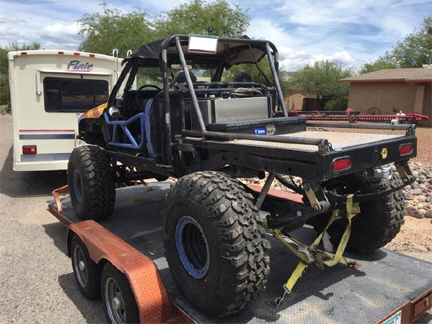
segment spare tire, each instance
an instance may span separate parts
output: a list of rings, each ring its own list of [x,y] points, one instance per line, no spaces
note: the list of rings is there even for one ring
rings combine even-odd
[[[352,221],[351,235],[346,248],[348,251],[364,253],[371,252],[384,246],[388,243],[396,236],[404,222],[404,209],[406,204],[403,192],[399,189],[386,195],[379,196],[366,202],[360,203],[360,213],[355,216]],[[381,176],[377,177],[373,177],[361,175],[349,175],[329,180],[321,185],[327,191],[334,190],[339,194],[347,194],[360,192],[361,194],[378,193],[390,189],[395,188],[401,184],[398,175],[394,173],[391,168],[384,168]],[[338,245],[345,230],[347,225],[347,219],[341,219],[334,222],[327,231],[331,239],[332,244]],[[312,224],[317,232],[323,231],[330,217],[329,212],[328,214],[318,215],[311,219],[308,223]]]

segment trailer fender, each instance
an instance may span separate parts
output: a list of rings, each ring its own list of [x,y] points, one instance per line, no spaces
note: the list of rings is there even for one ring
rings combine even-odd
[[[70,224],[67,236],[68,251],[69,257],[71,253],[70,245],[73,235],[78,235],[87,247],[90,257],[95,263],[99,264],[108,261],[121,272],[125,274],[128,279],[135,297],[139,310],[141,323],[162,323],[172,318],[171,309],[171,303],[169,299],[167,291],[157,268],[155,264],[148,258],[99,224],[92,220]]]

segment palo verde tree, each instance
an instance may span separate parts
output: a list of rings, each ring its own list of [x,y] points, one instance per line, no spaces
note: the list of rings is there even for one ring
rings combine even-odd
[[[111,55],[114,48],[118,48],[120,56],[125,56],[128,50],[135,50],[144,43],[174,34],[192,34],[215,35],[225,37],[237,37],[242,35],[248,26],[250,18],[246,14],[238,5],[233,5],[224,0],[216,0],[212,2],[208,2],[201,0],[195,0],[182,4],[170,11],[151,17],[144,12],[123,12],[117,9],[110,8],[105,4],[101,4],[102,12],[84,15],[79,21],[82,26],[79,32],[86,39],[79,45],[79,50]]]
[[[343,68],[334,61],[325,60],[316,62],[312,65],[307,65],[297,71],[292,73],[289,82],[291,88],[306,91],[312,94],[316,94],[317,98],[322,110],[326,110],[326,106],[329,101],[343,101],[347,99],[349,88],[349,84],[339,82],[339,80],[352,76],[354,72],[352,68]]]
[[[423,20],[422,28],[420,30],[416,30],[412,33],[407,35],[404,40],[399,42],[390,50],[373,62],[366,63],[360,71],[360,74],[377,71],[383,69],[406,68],[420,67],[425,64],[428,64],[430,59],[430,55],[432,55],[432,17],[428,17]]]
[[[399,64],[394,57],[390,57],[388,53],[377,60],[373,62],[365,63],[363,67],[360,70],[360,74],[364,74],[367,73],[381,70],[386,69],[391,69],[400,68]]]
[[[105,3],[101,4],[102,12],[85,15],[78,21],[82,26],[78,34],[86,38],[79,46],[79,50],[89,52],[111,55],[114,49],[118,49],[120,56],[125,56],[128,50],[134,50],[144,43],[153,40],[152,35],[151,24],[146,13],[136,12],[128,12],[124,13],[117,9],[109,8]]]
[[[155,19],[154,25],[154,30],[159,39],[174,34],[188,34],[192,33],[206,35],[211,35],[223,37],[238,37],[243,35],[249,25],[250,19],[247,15],[247,10],[243,11],[239,5],[231,4],[225,0],[216,0],[212,2],[208,2],[201,0],[194,0],[189,3],[184,3],[170,11],[163,13],[159,18]]]
[[[416,30],[412,33],[406,36],[404,40],[397,43],[389,54],[396,59],[402,68],[417,67],[422,67],[423,64],[427,64],[432,50],[432,17],[428,17],[423,20],[422,28],[420,30]]]

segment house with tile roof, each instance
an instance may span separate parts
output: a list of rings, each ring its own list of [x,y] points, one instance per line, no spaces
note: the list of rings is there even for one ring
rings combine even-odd
[[[426,65],[420,68],[386,69],[347,78],[340,80],[340,82],[349,82],[350,84],[348,107],[358,111],[362,114],[373,111],[377,114],[392,114],[400,112],[407,113],[418,113],[428,116],[432,121],[432,65]]]

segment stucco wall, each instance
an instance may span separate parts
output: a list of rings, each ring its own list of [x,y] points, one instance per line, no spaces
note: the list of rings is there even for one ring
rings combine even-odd
[[[430,84],[429,84],[425,86],[424,99],[423,106],[423,110],[422,114],[430,117],[430,123],[432,126],[432,85]]]
[[[304,99],[307,98],[315,98],[316,100],[316,95],[309,94],[309,93],[297,90],[288,90],[284,99],[285,105],[288,110],[303,110],[304,108]]]
[[[394,111],[402,111],[405,113],[410,112],[414,112],[414,102],[415,102],[417,86],[403,82],[377,82],[375,83],[351,83],[350,85],[348,107],[360,111],[363,115],[370,107],[378,107],[381,114],[393,114]]]

